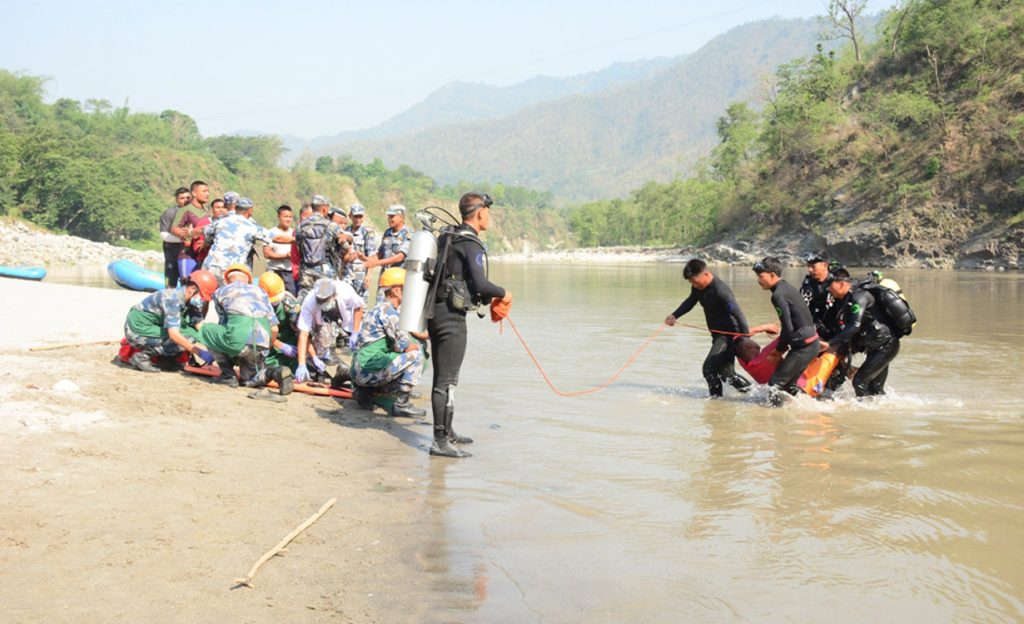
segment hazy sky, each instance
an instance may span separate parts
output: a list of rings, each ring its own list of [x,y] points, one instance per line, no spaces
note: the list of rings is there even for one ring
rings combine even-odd
[[[119,106],[128,98],[131,109],[157,112],[171,107],[193,116],[206,136],[246,129],[308,137],[370,127],[422,100],[429,92],[455,79],[505,86],[538,75],[565,76],[599,69],[616,62],[691,52],[716,35],[736,25],[773,16],[806,17],[822,14],[827,0],[719,0],[715,2],[680,0],[640,0],[610,2],[599,0],[520,0],[516,2],[446,1],[233,1],[117,2],[110,0],[40,2],[6,2],[0,22],[0,68],[49,77],[47,97],[104,98]],[[870,0],[869,9],[874,12],[890,6],[889,0]]]

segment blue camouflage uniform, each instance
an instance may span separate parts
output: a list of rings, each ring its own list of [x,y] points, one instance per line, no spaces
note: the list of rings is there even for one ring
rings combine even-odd
[[[213,242],[202,268],[211,272],[221,281],[225,269],[232,264],[238,263],[246,264],[255,241],[271,244],[273,237],[271,232],[254,221],[236,213],[230,213],[222,218],[212,222],[204,228],[204,236]]]
[[[213,302],[219,318],[219,324],[205,323],[201,331],[201,342],[206,345],[222,370],[233,365],[234,359],[238,360],[241,381],[248,382],[257,377],[262,381],[263,367],[270,348],[271,328],[279,324],[277,316],[264,291],[258,287],[244,282],[234,282],[221,287],[213,294]]]
[[[349,227],[348,231],[353,237],[352,245],[354,250],[368,257],[375,255],[378,251],[376,239],[374,231],[366,225],[362,225],[358,228]],[[363,287],[367,272],[363,260],[357,259],[345,265],[345,271],[343,279],[351,284],[358,294],[365,299],[367,289]]]
[[[369,388],[380,388],[390,393],[410,391],[417,384],[424,367],[424,357],[422,349],[406,352],[411,342],[410,336],[399,329],[399,311],[388,300],[373,308],[363,320],[356,343],[356,352],[353,358],[352,375],[353,382],[357,385]]]
[[[390,227],[386,229],[377,252],[380,259],[387,259],[401,253],[408,257],[412,235],[412,230],[404,225],[399,230],[395,231]],[[377,304],[384,302],[384,290],[378,287],[377,296]],[[384,268],[403,268],[405,259],[404,261],[389,265]]]
[[[127,316],[124,328],[125,337],[130,345],[151,356],[175,356],[182,353],[181,347],[169,338],[168,330],[174,328],[194,341],[198,336],[198,332],[188,324],[193,319],[202,319],[201,310],[194,309],[184,298],[184,287],[166,289],[154,292],[133,306]],[[183,316],[187,324],[182,328]]]
[[[312,259],[302,256],[300,266],[300,294],[308,291],[316,280],[324,277],[333,279],[337,277],[337,272],[331,259],[345,254],[348,249],[348,243],[340,244],[337,240],[346,232],[341,226],[315,211],[311,216],[299,223],[295,230],[295,236],[301,253],[304,248],[303,240],[312,233],[324,229],[323,237],[327,239],[323,243],[317,258]]]

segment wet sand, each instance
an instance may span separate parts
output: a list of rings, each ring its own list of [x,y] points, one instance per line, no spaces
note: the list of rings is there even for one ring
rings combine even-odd
[[[417,548],[422,498],[413,488],[429,460],[421,447],[428,439],[430,428],[407,419],[392,420],[331,399],[292,395],[284,405],[247,399],[245,389],[231,390],[180,373],[147,374],[114,365],[115,344],[28,353],[27,346],[119,338],[125,312],[143,294],[4,280],[7,303],[0,314],[5,330],[0,341],[0,361],[7,372],[0,384],[0,472],[5,475],[0,490],[0,600],[6,622],[280,621],[422,621],[426,602],[407,599],[419,595]],[[337,505],[290,545],[287,553],[268,562],[256,576],[254,590],[231,586],[266,551],[331,497],[338,497]],[[71,382],[80,390],[61,390]]]

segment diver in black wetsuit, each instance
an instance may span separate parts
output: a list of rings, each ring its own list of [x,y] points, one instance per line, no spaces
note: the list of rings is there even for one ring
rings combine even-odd
[[[899,336],[887,324],[888,317],[870,292],[853,286],[849,273],[844,269],[838,269],[829,288],[838,308],[837,322],[843,329],[828,340],[828,351],[836,353],[848,347],[852,352],[866,352],[866,358],[853,378],[853,386],[857,397],[883,395],[890,362],[898,355],[900,348]]]
[[[767,257],[753,266],[760,288],[772,291],[771,302],[780,320],[779,341],[773,356],[778,364],[769,381],[769,401],[774,407],[782,404],[782,391],[794,395],[798,392],[796,383],[801,374],[820,351],[820,343],[810,311],[798,291],[781,277],[783,266],[779,258]],[[760,331],[761,326],[752,331]]]
[[[728,334],[711,332],[712,342],[711,348],[703,364],[702,371],[712,397],[722,397],[724,380],[741,392],[747,392],[751,382],[734,371],[734,341],[738,334],[748,334],[748,326],[745,317],[728,285],[718,279],[708,270],[705,261],[692,259],[685,265],[683,275],[690,283],[692,287],[690,294],[664,322],[672,327],[678,319],[690,311],[698,302],[703,307],[707,328]]]
[[[826,340],[840,331],[840,327],[836,317],[839,308],[829,290],[829,286],[834,279],[833,271],[843,266],[837,262],[830,262],[826,255],[820,252],[812,252],[805,256],[808,272],[801,285],[800,292],[811,313],[819,337]],[[845,382],[850,363],[849,348],[836,352],[839,362],[826,384],[827,388],[834,391]]]
[[[450,457],[467,457],[471,454],[451,444],[471,444],[473,439],[457,434],[452,427],[454,412],[454,389],[457,384],[467,345],[466,313],[498,297],[510,305],[512,298],[511,293],[489,281],[485,271],[486,249],[478,234],[489,227],[489,208],[493,202],[487,194],[467,193],[460,198],[459,207],[463,223],[457,227],[442,234],[439,241],[436,292],[433,301],[428,300],[430,314],[427,325],[433,357],[432,401],[434,438],[430,451],[431,455]]]
[[[829,315],[834,316],[833,308],[834,300],[828,288],[833,278],[827,257],[822,253],[815,252],[805,255],[808,272],[800,287],[800,292],[811,314],[817,331],[820,336],[825,337],[828,325]]]

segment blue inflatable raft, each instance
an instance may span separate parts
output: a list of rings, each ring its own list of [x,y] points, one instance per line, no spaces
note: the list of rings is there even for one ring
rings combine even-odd
[[[12,278],[37,281],[41,280],[46,277],[47,272],[44,267],[20,267],[0,266],[0,277]]]
[[[165,288],[165,280],[163,275],[154,271],[147,269],[127,260],[117,260],[108,265],[107,270],[112,280],[119,285],[130,290],[152,292]]]

